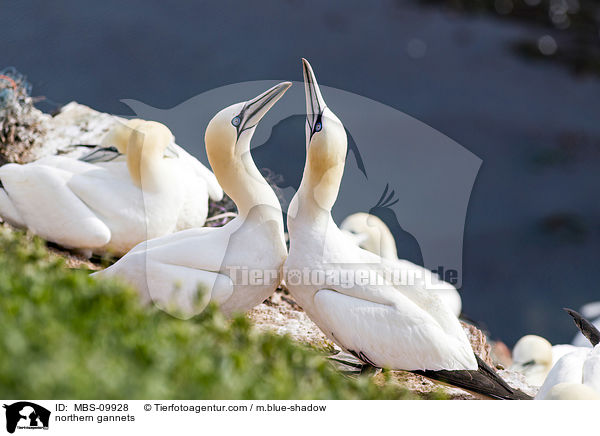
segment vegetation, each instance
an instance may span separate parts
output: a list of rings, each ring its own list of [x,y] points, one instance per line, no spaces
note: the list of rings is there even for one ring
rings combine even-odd
[[[408,398],[407,391],[390,383],[380,387],[369,378],[350,378],[336,371],[319,351],[305,348],[288,338],[256,332],[244,316],[227,321],[214,307],[190,322],[176,319],[152,307],[141,307],[134,292],[118,283],[92,280],[87,271],[66,269],[62,258],[49,255],[42,241],[22,234],[5,231],[0,228],[0,398],[105,399],[379,399]]]

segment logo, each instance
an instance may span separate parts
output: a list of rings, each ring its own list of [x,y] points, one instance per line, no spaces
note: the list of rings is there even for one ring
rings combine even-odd
[[[2,405],[6,410],[6,428],[9,433],[14,433],[16,429],[41,429],[48,430],[49,422],[51,412],[45,408],[31,402],[22,401],[7,405]]]

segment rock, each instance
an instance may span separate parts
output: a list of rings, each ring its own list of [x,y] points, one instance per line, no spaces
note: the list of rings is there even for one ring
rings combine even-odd
[[[306,314],[291,297],[285,289],[279,288],[276,292],[263,303],[248,312],[247,315],[253,322],[256,328],[260,330],[273,332],[282,335],[286,334],[296,340],[322,349],[329,350],[339,349],[339,347],[335,346],[309,318]]]

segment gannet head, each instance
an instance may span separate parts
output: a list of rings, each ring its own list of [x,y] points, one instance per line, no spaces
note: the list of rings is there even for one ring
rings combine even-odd
[[[513,362],[511,369],[524,375],[529,384],[541,386],[552,367],[552,345],[545,339],[539,336],[533,335],[526,335],[518,341],[513,349]]]
[[[163,124],[153,121],[143,121],[136,124],[135,129],[130,133],[127,149],[127,163],[131,178],[134,184],[145,189],[152,189],[160,184],[160,174],[155,170],[154,165],[161,161],[165,151],[173,142],[173,135],[169,129]]]
[[[379,217],[366,213],[360,212],[347,216],[340,225],[340,229],[359,246],[380,256],[392,260],[397,259],[397,251],[395,241],[391,232],[385,223]]]
[[[205,141],[208,155],[211,165],[225,155],[230,155],[244,151],[240,145],[248,145],[258,123],[271,108],[283,95],[292,84],[288,82],[282,82],[250,100],[232,105],[218,112],[210,121],[205,131]]]
[[[101,146],[106,147],[112,146],[116,147],[121,154],[126,154],[129,140],[132,133],[138,126],[146,121],[139,119],[132,119],[125,122],[118,121],[115,125],[104,137],[101,142]]]
[[[263,183],[264,179],[254,164],[250,152],[250,141],[257,125],[264,116],[283,95],[292,84],[288,82],[282,82],[250,100],[232,105],[218,112],[210,121],[205,131],[205,142],[208,158],[214,173],[223,189],[236,203],[238,209],[243,208],[243,203],[253,203],[251,198],[244,198],[243,194],[237,195],[240,191],[240,178],[251,178]],[[255,195],[260,196],[258,190]],[[273,191],[269,186],[269,191]]]
[[[305,129],[306,134],[308,181],[311,184],[315,200],[319,206],[325,209],[331,209],[337,197],[343,173],[347,149],[347,136],[343,125],[337,117],[327,106],[322,96],[312,68],[306,59],[302,59],[305,88],[307,115]]]

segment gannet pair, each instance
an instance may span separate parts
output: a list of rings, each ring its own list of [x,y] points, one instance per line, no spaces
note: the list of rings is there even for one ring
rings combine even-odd
[[[222,227],[189,229],[139,244],[116,263],[107,269],[95,274],[96,277],[120,277],[133,285],[147,302],[152,301],[165,311],[182,318],[188,318],[201,312],[209,302],[216,302],[225,314],[246,311],[265,300],[281,283],[281,268],[288,252],[284,238],[282,210],[277,196],[257,168],[250,153],[250,141],[260,120],[291,86],[291,82],[283,82],[249,101],[232,105],[221,111],[210,121],[205,134],[206,149],[211,166],[220,184],[235,203],[239,213],[237,217]]]
[[[591,323],[584,318],[577,312],[567,309],[569,313],[574,319],[576,324],[594,348],[580,348],[561,357],[548,374],[535,399],[600,399],[600,331]]]
[[[173,142],[173,136],[168,128],[160,123],[135,119],[116,126],[103,141],[103,145],[110,144],[126,156],[116,159],[108,158],[97,150],[80,160],[64,156],[50,156],[26,165],[8,164],[0,167],[0,217],[14,226],[25,228],[46,239],[69,248],[79,249],[89,255],[93,252],[109,252],[119,255],[125,253],[140,242],[186,228],[202,226],[206,220],[208,209],[208,195],[215,200],[222,198],[222,191],[212,173]]]
[[[449,283],[440,280],[438,276],[426,268],[403,259],[398,258],[395,240],[388,226],[378,217],[367,213],[359,212],[346,217],[341,224],[340,228],[344,234],[350,238],[360,247],[374,253],[387,260],[399,263],[398,268],[407,271],[414,271],[413,275],[420,283],[420,287],[426,287],[440,298],[456,316],[460,315],[462,307],[461,297],[456,288]],[[428,283],[432,285],[427,287]]]
[[[310,317],[332,341],[367,364],[378,367],[412,371],[496,398],[516,399],[529,397],[507,385],[495,372],[476,356],[457,318],[437,297],[417,284],[410,285],[393,283],[370,278],[384,273],[381,268],[389,271],[400,268],[397,262],[384,259],[359,247],[339,229],[332,219],[331,210],[336,200],[343,174],[347,149],[347,137],[342,123],[326,105],[309,62],[303,60],[307,111],[306,134],[306,161],[301,184],[288,209],[289,253],[284,265],[284,278],[289,291]]]

